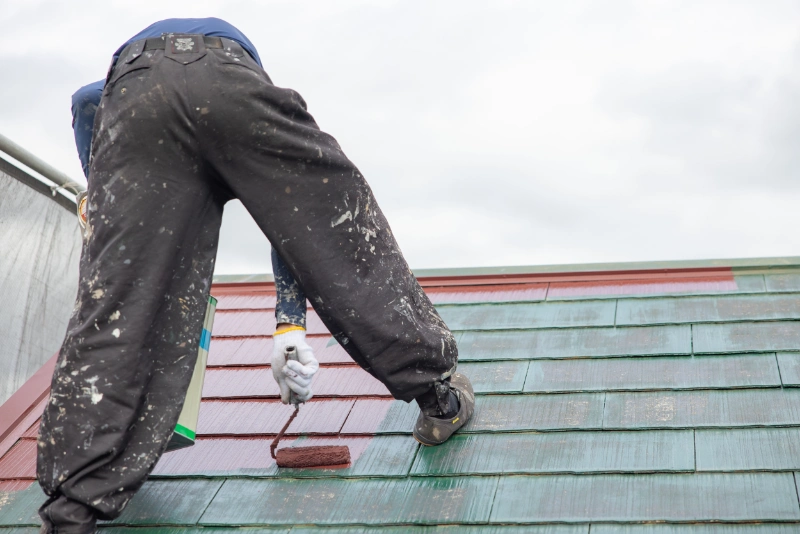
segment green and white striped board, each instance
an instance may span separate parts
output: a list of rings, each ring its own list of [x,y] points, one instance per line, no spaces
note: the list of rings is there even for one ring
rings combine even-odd
[[[193,375],[185,397],[184,405],[177,424],[166,450],[170,451],[191,446],[195,443],[196,432],[202,395],[202,391],[213,324],[217,301],[213,296],[209,297],[198,349],[198,355]]]

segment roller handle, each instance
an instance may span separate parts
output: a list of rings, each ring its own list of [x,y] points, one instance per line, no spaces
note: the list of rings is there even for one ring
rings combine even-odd
[[[299,361],[297,352],[296,347],[292,346],[287,346],[284,350],[284,355],[287,361],[292,360]],[[301,403],[294,392],[290,390],[290,398],[289,402],[296,407]]]

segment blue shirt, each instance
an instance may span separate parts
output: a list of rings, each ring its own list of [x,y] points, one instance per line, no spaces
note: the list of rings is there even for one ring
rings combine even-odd
[[[174,19],[156,22],[132,37],[116,50],[113,56],[112,65],[116,62],[121,52],[128,44],[146,38],[159,37],[164,33],[189,33],[228,38],[240,44],[261,67],[261,60],[252,42],[240,31],[232,25],[220,19],[214,18],[190,19]],[[102,96],[105,79],[80,88],[72,97],[73,130],[78,151],[84,174],[88,179],[94,119]],[[302,290],[294,279],[288,267],[273,248],[272,261],[277,293],[276,316],[278,323],[289,323],[305,327],[306,317],[306,299]]]

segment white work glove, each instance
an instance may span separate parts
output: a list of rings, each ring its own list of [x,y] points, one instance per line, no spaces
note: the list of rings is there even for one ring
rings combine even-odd
[[[273,333],[273,350],[271,365],[273,375],[280,388],[282,402],[287,405],[290,401],[290,391],[293,391],[300,402],[305,402],[311,399],[313,395],[310,386],[313,377],[319,368],[319,364],[314,356],[312,348],[305,341],[306,330],[298,326],[294,326],[287,329],[282,329]],[[285,347],[295,346],[297,353],[298,361],[291,360],[287,362],[284,353]]]

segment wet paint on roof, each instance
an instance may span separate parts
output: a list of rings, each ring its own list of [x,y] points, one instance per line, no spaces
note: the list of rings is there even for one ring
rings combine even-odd
[[[280,403],[269,365],[275,301],[272,284],[257,277],[221,278],[211,291],[220,300],[210,350],[196,445],[166,454],[122,517],[102,529],[105,534],[327,533],[590,534],[755,534],[800,532],[800,511],[796,481],[800,457],[800,263],[790,260],[691,263],[670,266],[617,264],[602,272],[582,267],[428,273],[421,283],[459,340],[461,370],[472,378],[477,396],[475,417],[458,436],[439,448],[420,447],[410,435],[417,406],[392,399],[383,385],[356,365],[334,341],[314,312],[309,315],[309,341],[323,366],[314,383],[315,395],[290,428],[284,446],[348,444],[354,461],[346,468],[277,469],[268,446],[293,409]],[[0,534],[35,534],[43,495],[35,482],[36,433],[44,400],[31,384],[29,408],[0,406]]]

